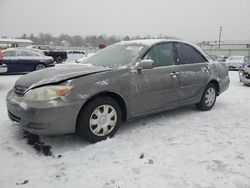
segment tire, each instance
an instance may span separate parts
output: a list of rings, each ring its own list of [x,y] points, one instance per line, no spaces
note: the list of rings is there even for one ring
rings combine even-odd
[[[43,64],[37,64],[35,68],[35,70],[41,70],[46,68],[47,67]]]
[[[59,56],[57,57],[56,57],[55,61],[58,63],[62,63],[63,62],[63,58]]]
[[[199,110],[206,111],[210,110],[214,105],[216,101],[217,93],[218,93],[217,89],[215,85],[211,83],[209,83],[203,93],[202,97],[200,101],[196,106]]]
[[[107,139],[109,137],[113,137],[116,131],[117,131],[122,120],[122,113],[120,107],[120,106],[117,102],[117,101],[110,97],[98,97],[89,103],[80,111],[77,122],[76,128],[77,134],[85,139],[90,142],[93,143],[103,140]]]

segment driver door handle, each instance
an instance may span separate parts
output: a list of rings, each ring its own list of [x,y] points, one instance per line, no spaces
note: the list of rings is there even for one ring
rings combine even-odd
[[[204,67],[201,69],[205,72],[210,72],[210,68],[207,66],[205,67]]]
[[[179,74],[179,72],[172,72],[170,73],[171,77],[176,78]]]

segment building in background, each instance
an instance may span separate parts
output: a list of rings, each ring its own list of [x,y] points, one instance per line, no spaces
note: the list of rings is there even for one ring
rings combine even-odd
[[[248,56],[249,59],[250,55],[250,41],[222,41],[219,48],[219,44],[218,41],[202,41],[204,42],[195,43],[199,46],[205,51],[209,54],[225,56]]]
[[[11,47],[25,47],[33,44],[33,42],[31,40],[27,39],[20,39],[4,38],[0,38],[0,48],[3,49]]]

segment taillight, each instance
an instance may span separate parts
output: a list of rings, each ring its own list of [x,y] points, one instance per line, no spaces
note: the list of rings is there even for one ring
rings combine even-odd
[[[3,56],[1,50],[0,51],[0,62],[3,58]]]

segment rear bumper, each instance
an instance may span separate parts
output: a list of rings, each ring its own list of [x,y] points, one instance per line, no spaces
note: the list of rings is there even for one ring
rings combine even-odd
[[[224,91],[228,89],[230,82],[229,76],[227,76],[223,79],[221,79],[219,83],[220,87],[220,94],[224,92]]]
[[[51,135],[71,133],[75,132],[75,128],[77,116],[81,108],[81,103],[78,101],[65,101],[59,98],[59,99],[43,102],[28,101],[24,101],[21,97],[16,96],[12,90],[7,94],[6,102],[8,113],[9,118],[23,129],[34,134],[43,135]]]
[[[0,73],[4,73],[7,72],[7,65],[3,64],[1,65],[0,66]]]

